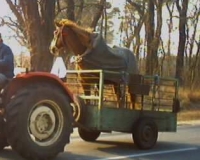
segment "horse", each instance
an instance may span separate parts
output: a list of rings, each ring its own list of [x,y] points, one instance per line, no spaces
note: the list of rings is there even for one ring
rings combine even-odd
[[[82,69],[101,69],[111,71],[115,71],[119,72],[120,71],[131,74],[138,74],[138,68],[136,58],[134,54],[130,50],[126,48],[115,46],[112,48],[108,46],[101,35],[97,33],[92,31],[92,29],[82,27],[71,21],[67,19],[64,19],[60,21],[55,23],[56,28],[54,32],[54,36],[51,42],[50,47],[50,51],[54,56],[58,56],[61,49],[65,49],[72,52],[76,58],[77,69],[81,70]],[[125,83],[131,83],[126,76],[121,77],[117,76],[105,76],[104,80],[104,84],[109,83],[114,85],[114,90],[117,96],[118,101],[122,97],[122,92],[120,95],[119,88],[121,82],[128,81]],[[136,98],[135,94],[130,92],[130,95],[132,104],[132,108],[134,108]],[[89,89],[85,86],[82,85],[85,95],[89,95]],[[82,76],[81,82],[87,82],[91,80],[86,79]]]

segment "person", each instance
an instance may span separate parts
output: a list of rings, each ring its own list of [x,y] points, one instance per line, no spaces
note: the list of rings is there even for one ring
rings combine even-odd
[[[2,89],[6,84],[8,79],[10,79],[14,77],[14,56],[12,50],[11,51],[10,47],[3,43],[3,40],[0,32],[0,89]]]

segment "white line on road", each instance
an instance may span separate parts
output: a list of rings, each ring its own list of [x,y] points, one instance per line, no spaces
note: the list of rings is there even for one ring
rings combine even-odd
[[[153,155],[166,154],[168,153],[181,152],[195,150],[199,149],[197,147],[193,147],[191,148],[186,148],[173,150],[161,151],[152,152],[146,153],[137,154],[122,156],[114,157],[99,159],[95,159],[98,160],[111,160],[124,159],[138,157]]]

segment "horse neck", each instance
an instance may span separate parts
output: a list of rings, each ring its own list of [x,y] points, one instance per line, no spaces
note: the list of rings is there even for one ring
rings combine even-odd
[[[69,32],[67,36],[64,37],[64,39],[66,43],[69,48],[73,53],[75,55],[80,55],[84,53],[86,51],[87,47],[83,45],[81,41],[77,35],[73,32]]]

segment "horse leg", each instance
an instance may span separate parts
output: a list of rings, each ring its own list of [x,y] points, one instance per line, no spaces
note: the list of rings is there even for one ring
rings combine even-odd
[[[120,107],[119,103],[120,99],[119,92],[118,85],[115,84],[113,85],[114,89],[114,94],[116,95],[117,99],[117,103],[118,107]]]
[[[135,107],[136,98],[136,94],[132,93],[130,93],[130,98],[131,102],[130,109],[135,109],[136,105]]]
[[[91,92],[90,91],[90,85],[87,84],[89,84],[88,81],[82,78],[81,78],[80,82],[82,83],[80,83],[83,90],[85,96],[90,96]],[[85,102],[86,104],[90,104],[90,99],[86,99]]]
[[[125,104],[124,99],[124,97],[122,96],[124,96],[120,87],[120,84],[114,84],[114,91],[117,97],[118,106],[119,108],[123,108]]]

